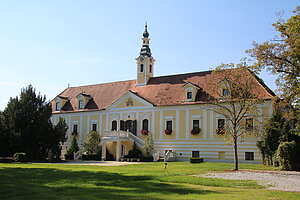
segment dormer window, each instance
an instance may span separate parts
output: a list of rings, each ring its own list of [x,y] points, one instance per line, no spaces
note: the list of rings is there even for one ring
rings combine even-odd
[[[84,101],[83,100],[79,100],[78,104],[78,108],[81,109],[85,108],[84,107]]]
[[[187,92],[187,99],[190,100],[192,99],[192,92]]]
[[[60,111],[61,109],[61,102],[60,101],[56,101],[55,108],[56,111]]]
[[[222,94],[224,96],[228,96],[229,94],[229,93],[228,89],[223,89]]]
[[[200,88],[197,86],[191,83],[188,83],[183,86],[185,93],[185,102],[195,102],[196,100],[196,95]]]

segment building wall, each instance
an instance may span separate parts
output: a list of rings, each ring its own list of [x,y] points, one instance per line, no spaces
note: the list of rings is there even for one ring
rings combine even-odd
[[[167,150],[172,150],[176,156],[176,160],[188,160],[192,155],[192,151],[199,151],[201,156],[207,161],[229,161],[233,159],[233,146],[224,141],[223,137],[216,134],[217,120],[219,116],[207,105],[194,105],[176,106],[152,107],[146,108],[138,102],[133,102],[137,107],[128,107],[124,104],[119,104],[119,106],[111,110],[87,112],[59,113],[53,115],[52,118],[53,123],[56,124],[61,116],[64,118],[70,127],[68,131],[68,139],[63,148],[63,155],[66,148],[70,143],[72,128],[74,124],[78,124],[78,144],[81,145],[85,140],[88,134],[92,129],[92,124],[97,123],[97,130],[102,137],[105,131],[111,130],[111,124],[112,120],[118,120],[118,131],[120,128],[120,120],[124,120],[128,119],[137,120],[137,136],[143,139],[147,138],[141,132],[143,119],[149,119],[149,132],[153,135],[154,141],[155,149],[159,150],[161,155]],[[257,135],[251,135],[243,138],[243,141],[238,143],[238,155],[241,162],[245,160],[245,152],[254,152],[254,161],[258,162],[262,160],[256,147]],[[271,106],[271,102],[265,102],[265,105],[258,105],[258,119],[253,121],[265,122],[270,116],[272,112]],[[199,135],[192,135],[190,132],[192,128],[192,119],[199,119],[201,131]],[[166,128],[166,120],[173,120],[173,131],[171,135],[166,135],[164,132]],[[106,146],[112,154],[115,154],[115,144],[111,143]],[[122,142],[126,145],[126,153],[132,148],[132,144]]]

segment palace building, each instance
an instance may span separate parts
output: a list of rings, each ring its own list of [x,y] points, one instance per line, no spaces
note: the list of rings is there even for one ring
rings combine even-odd
[[[137,76],[135,80],[122,81],[107,83],[74,87],[68,87],[52,100],[53,114],[51,120],[55,125],[61,117],[65,119],[69,127],[67,134],[68,140],[63,146],[62,154],[66,153],[66,148],[70,145],[72,134],[76,133],[77,138],[80,145],[86,140],[88,134],[92,131],[99,133],[102,139],[102,159],[106,160],[106,148],[118,161],[131,150],[134,142],[142,149],[144,140],[148,134],[152,134],[154,141],[154,156],[179,161],[187,160],[191,157],[202,157],[206,161],[213,161],[228,162],[233,160],[233,147],[225,142],[223,136],[217,130],[226,123],[224,117],[214,111],[215,107],[209,103],[209,98],[218,96],[212,89],[217,84],[222,82],[223,80],[210,71],[206,71],[166,76],[154,77],[155,60],[152,56],[150,45],[150,40],[146,25],[142,40],[142,47],[138,57],[136,58]],[[271,100],[274,94],[267,86],[248,70],[243,70],[244,76],[253,78],[256,83],[254,93],[264,102],[257,105],[258,121],[262,122],[268,119],[272,113]],[[249,135],[239,142],[238,155],[240,161],[249,162],[261,162],[261,157],[256,146],[257,136]],[[225,95],[226,91],[219,91]],[[199,130],[194,132],[191,130]]]

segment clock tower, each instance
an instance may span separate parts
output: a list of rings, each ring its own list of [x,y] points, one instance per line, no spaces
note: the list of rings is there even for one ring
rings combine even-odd
[[[153,78],[154,66],[155,59],[152,57],[151,50],[149,46],[149,40],[150,42],[149,34],[147,30],[147,24],[146,22],[145,29],[145,30],[143,34],[142,42],[142,46],[139,57],[136,58],[137,64],[137,79],[136,86],[140,86],[147,85],[148,81],[152,76]]]

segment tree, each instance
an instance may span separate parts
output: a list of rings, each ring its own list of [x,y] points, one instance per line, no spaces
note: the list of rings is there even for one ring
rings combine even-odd
[[[78,152],[79,150],[79,149],[76,136],[73,136],[72,139],[70,147],[67,149],[67,152],[65,156],[68,158],[73,158],[74,153]]]
[[[68,129],[68,126],[63,118],[59,118],[59,122],[54,126],[53,127],[53,131],[49,135],[48,139],[50,151],[52,152],[52,156],[50,156],[50,159],[53,160],[57,160],[60,158],[61,154],[62,146],[65,141],[66,143],[67,138],[66,133]]]
[[[293,117],[296,115],[292,112],[296,112],[297,117],[300,122],[300,5],[293,11],[295,14],[287,20],[282,19],[280,15],[278,21],[273,24],[274,28],[280,34],[273,39],[265,42],[261,44],[254,42],[253,48],[246,51],[250,56],[256,59],[255,67],[260,70],[265,68],[270,71],[274,74],[278,75],[276,82],[280,89],[283,97],[289,99],[290,103],[295,106],[296,110],[290,110],[289,116]],[[299,122],[295,133],[300,134],[300,127]]]
[[[213,73],[214,77],[214,87],[212,88],[211,95],[210,103],[214,108],[211,110],[223,117],[218,122],[218,126],[216,133],[223,136],[225,140],[233,145],[234,153],[234,170],[238,170],[238,141],[247,134],[256,134],[258,122],[254,123],[257,118],[257,106],[262,101],[258,99],[258,95],[254,92],[257,85],[255,76],[245,67],[242,67],[243,63],[239,64],[223,64],[215,69]]]
[[[152,135],[153,134],[149,134],[145,140],[144,141],[144,148],[147,156],[151,156],[150,155],[154,148],[154,141]]]
[[[16,152],[25,152],[27,156],[31,159],[36,160],[44,160],[47,156],[49,148],[49,134],[52,130],[52,125],[50,119],[52,112],[51,106],[46,101],[46,97],[36,93],[35,89],[30,85],[29,86],[21,90],[21,93],[19,97],[11,98],[3,112],[4,122],[7,128],[6,132],[9,145],[9,153],[13,155]]]
[[[101,148],[100,145],[101,139],[99,135],[96,131],[93,131],[88,134],[87,142],[86,140],[83,144],[83,148],[84,147],[87,153],[88,154],[92,155],[96,155],[100,153],[101,152]]]

